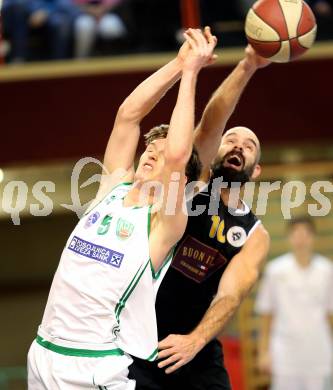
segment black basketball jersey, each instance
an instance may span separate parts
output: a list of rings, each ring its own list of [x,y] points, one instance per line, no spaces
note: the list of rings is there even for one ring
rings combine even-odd
[[[222,274],[230,261],[241,249],[251,231],[259,222],[255,216],[244,203],[244,210],[230,210],[223,203],[219,194],[214,196],[218,199],[218,206],[215,215],[210,215],[209,208],[212,195],[210,191],[200,193],[195,196],[192,203],[192,210],[204,206],[206,211],[197,216],[189,216],[186,230],[182,238],[176,246],[171,264],[158,290],[156,301],[156,309],[159,339],[162,339],[171,333],[182,334],[192,331],[202,318],[217,291]]]

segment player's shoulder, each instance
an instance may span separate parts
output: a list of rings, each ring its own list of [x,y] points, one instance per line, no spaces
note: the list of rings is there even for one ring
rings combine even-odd
[[[319,268],[329,272],[333,272],[333,261],[326,257],[320,254],[315,254],[314,259],[314,264]]]
[[[132,187],[133,183],[131,182],[122,182],[117,184],[111,188],[105,188],[107,187],[100,188],[95,198],[91,203],[87,209],[84,214],[85,215],[89,214],[93,210],[94,210],[98,207],[105,205],[109,205],[110,203],[118,200],[124,198],[127,193],[129,192]]]
[[[266,272],[269,274],[276,274],[284,271],[293,264],[293,257],[291,253],[286,253],[284,254],[274,258],[270,261],[268,263],[266,267]]]
[[[270,236],[267,230],[259,219],[256,219],[250,231],[249,230],[248,238],[250,241],[251,237],[252,237],[263,242],[264,243],[270,244]]]
[[[118,197],[122,197],[122,196],[130,191],[133,185],[133,182],[121,182],[116,185],[110,190],[109,194],[112,194]]]

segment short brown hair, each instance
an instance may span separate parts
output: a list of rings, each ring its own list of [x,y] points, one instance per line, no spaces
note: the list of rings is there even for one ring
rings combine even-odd
[[[198,180],[201,174],[202,166],[199,156],[198,152],[195,146],[193,144],[192,152],[189,160],[186,166],[185,172],[188,182],[194,181]],[[146,147],[152,142],[157,139],[166,138],[169,130],[169,125],[165,124],[161,124],[161,125],[153,127],[151,130],[144,135],[145,141]]]
[[[315,224],[314,219],[306,215],[302,215],[302,216],[295,217],[288,221],[288,225],[287,226],[289,232],[295,225],[304,224],[302,225],[307,225],[312,232],[313,233],[317,232],[316,231],[316,227]]]
[[[157,139],[166,138],[168,133],[169,125],[165,124],[161,124],[161,125],[153,127],[151,130],[144,135],[145,140],[145,144],[146,146],[150,144],[152,142]]]

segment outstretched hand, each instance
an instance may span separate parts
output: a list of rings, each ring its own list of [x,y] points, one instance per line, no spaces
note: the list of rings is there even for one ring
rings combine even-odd
[[[214,44],[214,50],[217,44],[217,37],[211,33],[211,28],[208,26],[207,25],[204,29],[204,36],[205,36],[208,43],[210,43]],[[217,60],[218,56],[217,54],[213,54],[210,59],[210,60],[207,65],[211,65],[212,64]]]
[[[208,66],[216,61],[217,57],[213,52],[217,43],[217,38],[213,35],[212,35],[209,27],[205,27],[204,33],[199,29],[187,29],[184,33],[185,42],[181,47],[178,54],[178,58],[182,61],[182,65],[183,69],[188,68],[196,68],[197,70],[204,66]]]
[[[184,37],[184,42],[180,48],[178,54],[178,58],[183,62],[189,54],[190,50],[191,52],[191,47],[186,37],[185,33],[191,30],[192,29],[188,29],[183,33]],[[217,39],[216,36],[212,35],[211,30],[209,26],[204,27],[204,35],[208,43],[211,42],[215,43],[215,47],[217,43]],[[214,53],[211,57],[211,62],[206,65],[209,65],[215,62],[218,56]]]
[[[168,367],[164,370],[167,375],[175,371],[192,360],[201,349],[202,348],[199,344],[197,339],[190,335],[175,335],[171,334],[164,339],[159,343],[159,352],[158,357],[160,361],[158,364],[158,368],[163,368]]]

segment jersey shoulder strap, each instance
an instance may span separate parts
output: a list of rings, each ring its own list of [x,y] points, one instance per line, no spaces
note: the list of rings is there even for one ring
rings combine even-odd
[[[113,187],[111,190],[99,199],[97,197],[95,198],[87,209],[83,216],[87,215],[88,214],[98,206],[102,203],[105,202],[108,204],[115,200],[123,199],[130,190],[133,184],[132,182],[122,182]]]

